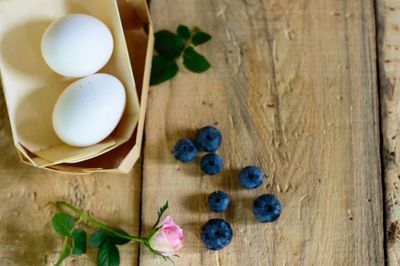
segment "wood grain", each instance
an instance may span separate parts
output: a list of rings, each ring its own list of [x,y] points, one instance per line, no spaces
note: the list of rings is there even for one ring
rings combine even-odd
[[[386,239],[387,259],[388,265],[400,265],[400,193],[399,189],[400,185],[400,160],[399,156],[400,150],[400,144],[398,140],[400,128],[400,60],[400,0],[385,0],[383,1],[377,1],[378,21],[378,45],[381,110],[382,143],[383,161],[383,167],[385,194],[386,224]]]
[[[114,226],[118,226],[132,234],[138,234],[140,219],[139,215],[141,176],[141,166],[140,161],[130,174],[96,174],[89,176],[77,176],[61,174],[57,174],[22,164],[19,160],[13,144],[4,98],[1,91],[0,98],[0,227],[0,265],[17,266],[53,265],[62,248],[63,240],[52,230],[50,219],[57,210],[53,203],[58,200],[67,200],[89,212],[94,216]],[[138,260],[138,245],[131,243],[120,248],[121,256],[121,265],[136,265]],[[97,253],[95,249],[89,249],[87,255],[68,259],[64,265],[95,265]],[[87,231],[93,233],[93,226]]]
[[[181,23],[202,27],[214,36],[212,42],[199,48],[211,61],[213,68],[205,74],[198,75],[182,70],[173,81],[151,88],[146,126],[146,139],[144,151],[142,233],[147,232],[155,217],[155,211],[168,199],[170,203],[169,212],[185,231],[185,245],[179,258],[175,259],[177,265],[384,265],[383,238],[383,215],[379,144],[378,95],[377,91],[374,8],[372,0],[336,1],[312,0],[258,0],[202,1],[171,0],[151,2],[151,11],[156,30],[167,28],[173,30]],[[175,161],[170,152],[177,139],[194,136],[196,128],[209,124],[216,125],[223,133],[223,144],[219,152],[225,160],[225,168],[222,174],[210,177],[202,175],[199,169],[199,161],[183,165]],[[223,217],[233,225],[234,237],[230,246],[219,252],[206,251],[199,238],[200,228],[209,218]],[[284,209],[278,223],[258,224],[251,212],[252,201],[259,195],[266,192],[275,193],[281,200]],[[263,186],[253,191],[243,190],[237,183],[238,171],[245,165],[260,165],[268,176]],[[230,194],[233,203],[225,214],[214,214],[207,210],[207,195],[214,190],[224,190]],[[145,249],[141,249],[140,265],[158,265],[163,261],[156,259]]]

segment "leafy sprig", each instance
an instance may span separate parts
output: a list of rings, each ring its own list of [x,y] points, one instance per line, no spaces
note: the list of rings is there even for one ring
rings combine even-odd
[[[71,253],[78,256],[84,254],[86,251],[86,232],[82,229],[73,229],[78,225],[80,221],[76,222],[70,215],[64,212],[60,212],[55,214],[52,218],[52,225],[54,229],[59,235],[64,236],[64,243],[62,251],[55,265],[56,266],[60,265],[63,260],[68,257]]]
[[[123,230],[110,227],[97,220],[87,213],[64,201],[58,201],[56,205],[68,208],[75,213],[79,217],[77,221],[67,213],[61,211],[55,214],[51,220],[53,228],[59,235],[64,237],[64,241],[63,248],[54,266],[59,266],[65,259],[71,255],[79,256],[86,253],[87,245],[94,248],[98,248],[97,263],[100,266],[116,266],[120,265],[120,254],[117,246],[126,244],[131,241],[135,241],[143,244],[148,247],[153,254],[161,257],[166,260],[171,260],[170,258],[165,256],[158,251],[153,249],[150,245],[149,241],[158,231],[161,227],[155,227],[159,223],[162,216],[168,208],[168,201],[158,210],[158,217],[156,222],[148,237],[132,236]],[[86,230],[77,227],[81,221],[85,221],[95,226],[100,229],[92,234],[88,241]]]
[[[179,71],[178,60],[183,57],[183,65],[189,70],[196,73],[202,73],[209,69],[211,65],[206,58],[195,50],[195,47],[205,43],[212,39],[212,36],[196,27],[191,31],[186,25],[179,25],[176,31],[176,34],[167,30],[162,30],[155,33],[155,49],[158,54],[153,57],[152,66],[150,85],[155,85],[174,78]]]

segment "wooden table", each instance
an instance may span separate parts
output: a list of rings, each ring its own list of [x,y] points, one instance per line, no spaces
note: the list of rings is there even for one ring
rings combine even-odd
[[[400,129],[400,0],[330,0],[222,0],[216,1],[194,0],[152,1],[151,10],[156,29],[174,29],[181,23],[201,27],[213,35],[213,41],[199,49],[213,64],[213,68],[201,76],[182,70],[175,80],[150,88],[143,157],[129,175],[98,174],[91,176],[58,175],[22,165],[19,161],[13,146],[3,97],[0,102],[0,203],[0,265],[51,265],[63,243],[51,229],[50,218],[55,210],[51,202],[66,199],[112,225],[119,225],[132,234],[146,233],[154,220],[157,209],[168,199],[170,204],[169,212],[185,231],[185,245],[175,263],[179,265],[382,265],[400,265],[400,161],[397,134]],[[220,150],[226,167],[220,175],[210,177],[201,174],[198,162],[184,165],[176,162],[169,152],[176,141],[184,137],[193,137],[196,129],[209,124],[216,125],[223,132],[223,144]],[[206,251],[198,237],[202,223],[214,217],[222,217],[232,223],[235,235],[230,246],[219,252]],[[277,223],[261,224],[256,222],[251,212],[251,205],[256,196],[267,192],[277,194],[283,205],[283,212]],[[238,170],[249,164],[259,165],[266,171],[267,179],[262,187],[251,191],[242,189],[237,183]],[[122,265],[169,265],[135,244],[129,244],[121,249]],[[214,214],[207,210],[207,195],[214,190],[223,190],[231,195],[232,205],[225,214]],[[90,252],[85,256],[68,260],[67,265],[95,265],[96,253]]]

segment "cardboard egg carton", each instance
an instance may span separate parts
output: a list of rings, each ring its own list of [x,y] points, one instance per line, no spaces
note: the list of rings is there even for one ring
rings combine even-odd
[[[0,73],[12,131],[14,143],[22,162],[36,167],[60,172],[82,174],[97,172],[129,172],[140,156],[143,134],[147,98],[154,41],[152,24],[145,0],[12,0],[0,1]],[[51,22],[58,18],[73,13],[83,13],[96,17],[105,23],[112,32],[114,40],[114,51],[109,63],[98,73],[109,73],[119,78],[124,85],[127,95],[127,104],[120,123],[110,136],[100,143],[87,147],[73,147],[65,144],[57,136],[52,127],[52,112],[57,99],[63,90],[76,79],[62,77],[48,67],[41,56],[40,43],[43,32]]]

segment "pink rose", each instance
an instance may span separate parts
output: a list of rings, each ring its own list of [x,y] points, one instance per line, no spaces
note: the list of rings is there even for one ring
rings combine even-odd
[[[163,222],[159,225],[162,225],[160,229],[157,232],[149,241],[150,246],[155,250],[159,251],[161,253],[165,256],[171,256],[183,246],[183,230],[179,226],[175,224],[170,216],[167,216]]]

